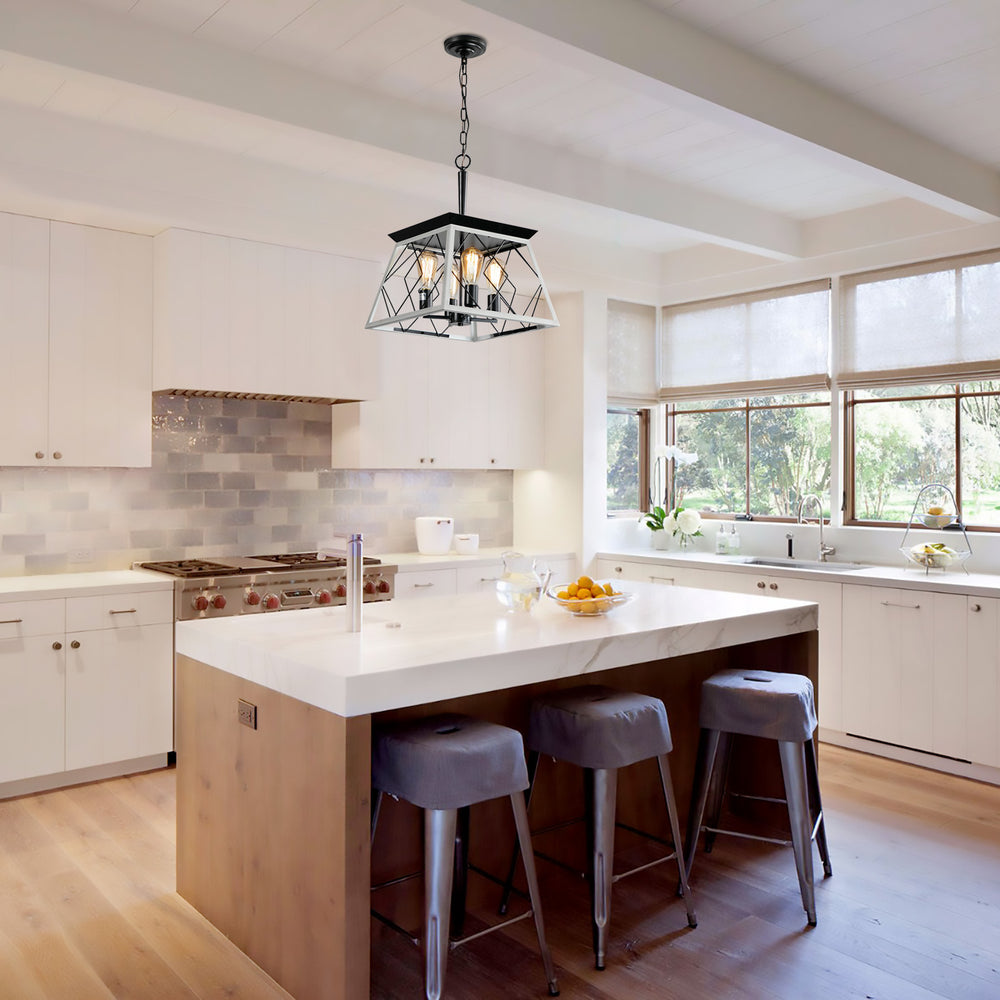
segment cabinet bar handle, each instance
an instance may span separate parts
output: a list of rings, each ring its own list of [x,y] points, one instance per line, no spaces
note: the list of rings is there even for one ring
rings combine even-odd
[[[16,618],[14,619],[4,620],[0,620],[0,624],[18,624],[23,622],[23,618]]]
[[[128,608],[130,609],[114,610],[110,610],[109,613],[111,615],[128,614],[137,613],[137,608]]]
[[[906,609],[919,609],[921,605],[917,604],[911,605],[894,603],[886,601],[881,601],[882,606],[903,608]]]
[[[479,582],[495,582],[499,579],[496,577],[481,577]]]
[[[651,582],[660,581],[665,581],[672,584],[674,583],[674,578],[650,574],[648,578]]]
[[[412,585],[414,589],[421,588],[428,588],[434,586],[433,582],[429,582],[425,583],[415,583]]]

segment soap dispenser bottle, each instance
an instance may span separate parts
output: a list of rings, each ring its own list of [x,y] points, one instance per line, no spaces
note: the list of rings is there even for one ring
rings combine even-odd
[[[729,545],[729,555],[739,554],[740,550],[741,540],[734,521],[731,528],[731,532],[728,539]]]
[[[721,555],[725,555],[729,553],[729,539],[726,533],[726,524],[724,522],[720,524],[715,544],[715,553]]]

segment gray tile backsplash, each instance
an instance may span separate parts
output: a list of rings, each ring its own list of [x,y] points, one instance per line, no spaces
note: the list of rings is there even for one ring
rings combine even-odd
[[[152,467],[148,469],[0,468],[0,575],[126,568],[135,560],[313,550],[318,540],[339,532],[364,531],[367,552],[415,550],[414,517],[428,514],[452,515],[458,531],[479,532],[483,547],[509,544],[513,533],[512,474],[506,471],[331,470],[330,407],[318,404],[161,396],[153,398]]]

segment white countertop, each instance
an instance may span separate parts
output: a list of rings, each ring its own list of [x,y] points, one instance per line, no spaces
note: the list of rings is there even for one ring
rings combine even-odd
[[[362,633],[346,632],[346,608],[310,609],[287,614],[179,622],[174,632],[177,652],[339,715],[353,716],[495,690],[816,629],[817,606],[800,601],[635,583],[622,588],[636,593],[635,599],[606,616],[577,619],[546,599],[527,614],[507,614],[493,595],[480,593],[364,605]]]
[[[384,552],[374,551],[365,553],[380,559],[384,563],[398,566],[400,573],[417,569],[443,569],[461,567],[486,567],[493,566],[500,561],[504,553],[513,550],[512,546],[491,548],[479,548],[475,554],[463,555],[453,552],[440,555],[428,555],[417,552]],[[533,550],[527,551],[516,549],[523,555],[541,560],[569,559],[575,561],[575,554],[570,552],[558,552]]]
[[[748,555],[720,556],[704,552],[677,553],[646,549],[622,549],[598,552],[596,558],[647,563],[651,565],[672,566],[770,576],[784,576],[843,583],[890,587],[903,589],[959,593],[985,597],[1000,597],[1000,574],[966,573],[960,568],[926,572],[915,567],[870,565],[863,569],[843,571],[791,568],[748,564],[740,561],[753,557]]]
[[[88,597],[130,591],[173,590],[173,579],[163,574],[142,570],[112,570],[104,571],[0,577],[0,600],[34,600],[78,596],[85,590]]]

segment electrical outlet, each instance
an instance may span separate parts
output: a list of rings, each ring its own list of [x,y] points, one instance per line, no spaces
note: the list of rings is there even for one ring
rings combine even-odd
[[[257,706],[243,699],[238,699],[238,719],[239,723],[255,730],[257,729]]]
[[[89,563],[93,562],[94,558],[93,550],[81,549],[68,551],[68,563]]]

